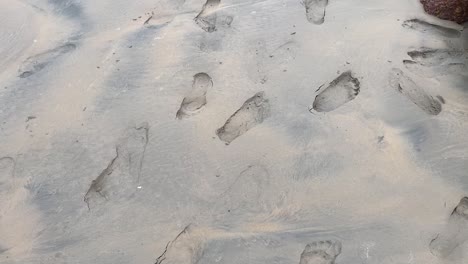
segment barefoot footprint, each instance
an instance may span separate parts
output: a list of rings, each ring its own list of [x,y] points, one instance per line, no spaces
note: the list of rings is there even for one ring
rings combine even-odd
[[[450,63],[463,63],[468,61],[468,52],[463,50],[451,49],[432,49],[423,47],[418,50],[412,50],[407,53],[411,58],[414,61],[424,66],[439,66],[444,65]]]
[[[211,78],[208,74],[204,73],[199,73],[194,76],[191,93],[184,98],[179,109],[176,114],[177,119],[182,119],[191,115],[198,113],[207,103],[206,98],[206,94],[208,90],[214,85]]]
[[[215,31],[216,29],[217,16],[216,12],[220,3],[220,0],[207,0],[199,14],[195,17],[194,21],[195,21],[197,25],[205,31],[210,33]]]
[[[149,139],[149,124],[145,122],[138,126],[129,128],[126,132],[124,137],[121,138],[116,147],[116,151],[115,155],[104,170],[98,175],[96,179],[92,181],[88,190],[84,196],[84,200],[89,210],[102,203],[110,201],[120,202],[127,199],[132,196],[139,183],[145,154]]]
[[[192,225],[188,225],[183,231],[176,236],[176,238],[168,243],[164,251],[156,260],[155,264],[193,264],[198,263],[203,254],[204,240],[202,235],[197,231],[196,227]]]
[[[306,14],[307,20],[311,23],[319,25],[324,23],[326,8],[328,4],[328,0],[304,0],[303,4],[304,4],[306,10]]]
[[[262,123],[265,119],[269,117],[270,113],[270,109],[269,100],[265,98],[265,92],[258,92],[257,94],[245,101],[243,105],[232,115],[227,120],[223,126],[216,131],[218,138],[228,144],[251,129],[257,125]]]
[[[19,70],[19,78],[26,78],[37,73],[45,68],[56,60],[63,55],[72,51],[76,49],[76,45],[72,43],[68,43],[50,50],[48,50],[30,57],[25,60],[22,64]]]
[[[429,23],[428,22],[417,19],[410,19],[412,20],[407,20],[403,22],[402,26],[419,32],[427,34],[436,35],[448,38],[459,38],[461,35],[461,31],[455,29],[442,26]]]
[[[319,112],[330,112],[351,101],[354,100],[360,91],[360,84],[357,78],[353,77],[351,72],[349,71],[343,73],[329,84],[330,85],[317,95],[313,103],[313,109]]]
[[[337,257],[341,252],[341,242],[335,241],[326,240],[324,241],[319,241],[308,244],[305,248],[301,255],[299,264],[334,264]]]
[[[445,258],[449,256],[455,249],[464,243],[468,240],[468,197],[463,197],[454,210],[449,218],[448,223],[444,231],[442,232],[435,238],[430,242],[429,247],[432,254],[436,256],[441,258]]]
[[[429,78],[446,75],[466,75],[468,71],[466,64],[468,61],[466,57],[466,53],[464,50],[450,49],[431,49],[422,47],[418,50],[412,50],[407,53],[411,58],[413,60],[404,60],[403,63],[408,70],[422,76]]]
[[[391,87],[398,91],[406,97],[417,106],[426,113],[430,115],[438,115],[442,110],[442,105],[422,88],[417,85],[413,80],[408,77],[399,69],[393,68],[390,74],[390,78],[389,79]]]

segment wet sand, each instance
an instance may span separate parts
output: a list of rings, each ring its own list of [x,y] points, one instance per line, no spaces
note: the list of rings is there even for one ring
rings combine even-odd
[[[159,263],[277,263],[322,264],[345,263],[466,263],[468,256],[468,204],[463,197],[468,196],[468,72],[468,34],[462,26],[426,15],[419,1],[324,1],[268,0],[248,1],[220,0],[103,1],[15,0],[0,2],[0,85],[0,263]]]

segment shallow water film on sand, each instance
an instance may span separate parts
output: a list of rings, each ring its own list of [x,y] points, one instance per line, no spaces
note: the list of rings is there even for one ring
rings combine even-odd
[[[419,0],[362,0],[358,1],[320,0],[100,0],[4,0],[0,2],[0,262],[4,264],[64,264],[85,263],[108,264],[238,264],[242,263],[321,264],[468,264],[468,33],[465,26],[427,15]]]

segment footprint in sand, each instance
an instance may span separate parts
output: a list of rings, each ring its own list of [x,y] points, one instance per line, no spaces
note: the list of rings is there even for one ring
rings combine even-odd
[[[341,252],[341,242],[335,241],[325,240],[327,241],[319,241],[308,244],[305,248],[301,255],[299,264],[334,264],[337,257]]]
[[[422,65],[414,61],[408,60],[404,60],[403,63],[408,70],[420,76],[428,78],[432,78],[440,76],[451,75],[463,75],[468,73],[468,69],[464,63],[448,63],[443,65],[428,67]]]
[[[146,151],[146,148],[149,142],[149,125],[147,122],[143,122],[138,126],[130,128],[127,132],[126,136],[122,139],[117,147],[119,154],[126,162],[125,166],[128,167],[130,175],[136,178],[138,184],[140,181],[142,168]]]
[[[114,171],[116,165],[116,161],[118,158],[118,150],[116,155],[110,162],[107,166],[98,176],[95,180],[93,180],[89,188],[84,197],[84,201],[87,205],[89,210],[92,206],[90,204],[98,202],[99,198],[103,198],[107,201],[107,194],[108,184],[109,178]]]
[[[244,170],[243,170],[231,185],[227,191],[224,198],[225,200],[225,204],[223,204],[223,208],[228,208],[231,214],[250,212],[258,212],[265,208],[262,208],[267,205],[267,192],[271,189],[269,173],[263,166],[257,165],[251,165]]]
[[[457,30],[458,29],[449,28],[438,25],[433,24],[417,19],[410,19],[412,20],[407,20],[403,22],[402,26],[419,32],[433,35],[437,35],[448,38],[459,38],[461,35],[461,31]]]
[[[324,23],[325,16],[326,12],[326,8],[328,4],[328,0],[303,0],[303,4],[305,7],[307,20],[311,23],[319,25]]]
[[[465,52],[461,50],[433,49],[422,48],[419,50],[414,50],[407,53],[411,58],[413,60],[404,60],[403,63],[408,70],[423,77],[432,78],[445,75],[466,75],[468,72],[466,65],[467,60]]]
[[[183,231],[176,236],[174,240],[170,241],[166,246],[164,251],[156,260],[155,264],[193,264],[198,263],[203,254],[204,240],[202,235],[197,230],[193,225],[188,225]]]
[[[194,79],[192,85],[192,89],[189,94],[184,98],[178,111],[177,110],[176,116],[178,119],[182,119],[191,115],[198,113],[207,103],[206,96],[207,91],[212,88],[213,84],[211,77],[205,73],[198,73],[193,77]]]
[[[394,68],[390,74],[390,86],[398,91],[419,107],[423,111],[430,115],[438,115],[442,110],[442,106],[440,102],[435,99],[420,87],[412,80],[405,75],[400,69]]]
[[[354,100],[360,91],[360,84],[357,78],[352,77],[352,72],[348,71],[343,73],[333,81],[329,84],[330,85],[317,95],[313,103],[313,109],[319,112],[330,112],[351,101]]]
[[[141,171],[148,142],[149,127],[146,122],[138,126],[129,129],[126,134],[117,145],[115,155],[106,167],[91,184],[84,197],[84,201],[87,205],[89,209],[97,205],[107,201],[121,201],[129,198],[135,191],[139,183]]]
[[[216,133],[220,140],[221,140],[228,144],[254,127],[262,122],[269,117],[270,113],[270,107],[269,100],[265,98],[265,92],[259,92],[246,101],[245,101],[243,105],[229,118],[221,128],[217,129]]]
[[[468,61],[468,52],[461,50],[439,49],[421,48],[418,50],[413,50],[406,53],[412,58],[410,59],[424,66],[437,66],[446,64],[451,63],[460,63]]]
[[[76,44],[68,43],[61,46],[55,48],[41,53],[28,58],[23,62],[19,70],[18,70],[20,78],[26,78],[42,70],[50,64],[61,56],[72,51],[76,49]]]
[[[443,258],[450,256],[455,249],[464,243],[468,240],[468,197],[463,197],[454,210],[449,218],[448,223],[444,231],[439,234],[439,235],[430,242],[429,247],[432,254],[438,257]]]
[[[220,3],[220,0],[207,0],[199,14],[194,18],[195,23],[198,25],[205,31],[210,33],[215,31],[216,29],[217,16],[216,12]]]

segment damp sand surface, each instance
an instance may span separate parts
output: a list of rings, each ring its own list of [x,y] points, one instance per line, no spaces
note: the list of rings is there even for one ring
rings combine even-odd
[[[360,263],[468,263],[468,218],[466,213],[468,190],[468,142],[467,33],[462,26],[426,15],[418,1],[364,0],[360,1],[288,0],[179,0],[137,1],[46,0],[28,1],[13,0],[0,2],[0,219],[0,264],[78,263],[123,264],[132,263],[284,263],[309,264]]]

